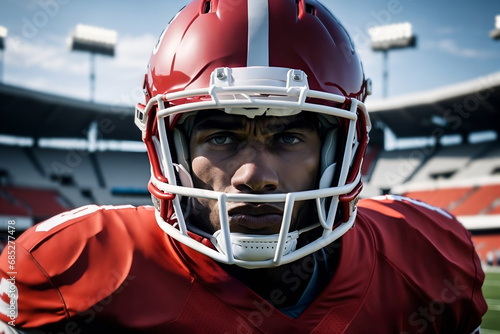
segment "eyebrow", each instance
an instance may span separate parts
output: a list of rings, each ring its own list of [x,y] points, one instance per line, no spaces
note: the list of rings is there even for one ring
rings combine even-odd
[[[211,129],[237,130],[243,128],[243,122],[232,120],[226,118],[220,117],[210,117],[212,118],[207,118],[200,121],[194,124],[193,128],[193,132],[197,131],[201,131]]]
[[[240,130],[245,127],[243,116],[225,115],[226,116],[217,115],[213,117],[209,117],[198,122],[195,121],[192,132],[208,130],[218,130],[235,131]],[[308,116],[299,114],[293,119],[289,121],[279,122],[268,124],[268,129],[280,129],[275,132],[286,132],[294,129],[316,131],[318,130],[318,125],[313,121],[313,117],[309,115]],[[279,116],[273,116],[279,119]],[[266,118],[270,116],[262,116]],[[258,120],[256,118],[252,120]]]

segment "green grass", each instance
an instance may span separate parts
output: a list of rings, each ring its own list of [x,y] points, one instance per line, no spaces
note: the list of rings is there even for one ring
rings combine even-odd
[[[500,272],[495,272],[488,271],[486,274],[486,278],[483,287],[483,294],[487,302],[488,306],[488,310],[483,319],[481,327],[481,332],[485,334],[500,334]]]

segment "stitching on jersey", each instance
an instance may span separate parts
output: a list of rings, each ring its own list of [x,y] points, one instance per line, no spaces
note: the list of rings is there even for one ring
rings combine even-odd
[[[66,303],[62,294],[60,290],[53,284],[52,279],[52,278],[39,262],[36,259],[31,252],[27,250],[23,247],[21,246],[22,249],[26,251],[32,261],[39,269],[42,274],[43,274],[47,281],[57,293],[62,304],[66,319],[70,319],[69,311],[68,311]]]

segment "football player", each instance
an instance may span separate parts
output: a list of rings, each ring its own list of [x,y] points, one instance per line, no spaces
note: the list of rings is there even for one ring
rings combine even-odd
[[[370,122],[364,101],[371,88],[353,44],[342,25],[322,4],[313,0],[194,0],[177,14],[162,33],[152,53],[144,81],[145,103],[137,106],[134,117],[146,145],[151,166],[150,188],[154,206],[87,206],[63,213],[31,228],[16,241],[14,262],[5,251],[1,259],[1,318],[6,332],[87,333],[113,332],[172,333],[477,333],[487,306],[481,292],[484,275],[468,232],[447,212],[413,200],[395,196],[358,200],[362,191],[361,166],[368,141]]]

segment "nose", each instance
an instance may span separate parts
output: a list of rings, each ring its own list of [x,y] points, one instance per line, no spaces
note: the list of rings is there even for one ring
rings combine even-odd
[[[236,169],[231,179],[232,186],[239,191],[247,193],[263,193],[273,191],[278,189],[279,183],[278,173],[274,165],[272,155],[264,149],[247,148],[240,152],[240,158],[233,162],[237,164]]]

